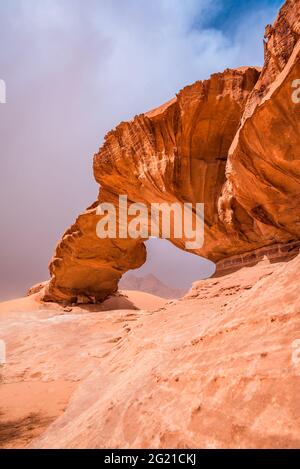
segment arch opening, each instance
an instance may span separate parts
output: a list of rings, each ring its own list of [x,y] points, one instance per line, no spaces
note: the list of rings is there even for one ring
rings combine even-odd
[[[169,240],[151,237],[145,243],[147,254],[146,262],[140,267],[136,269],[131,269],[124,274],[119,284],[119,289],[124,290],[137,290],[152,294],[166,298],[178,298],[184,295],[191,287],[193,282],[210,277],[215,274],[216,265],[211,261],[195,254],[194,253],[182,250],[173,244]]]

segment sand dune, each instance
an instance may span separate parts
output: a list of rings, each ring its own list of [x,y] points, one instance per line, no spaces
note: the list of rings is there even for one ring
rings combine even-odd
[[[1,411],[0,440],[3,447],[17,447],[32,446],[38,448],[165,447],[299,447],[299,371],[292,362],[293,342],[298,339],[300,329],[298,287],[293,280],[299,272],[300,260],[300,256],[289,262],[273,264],[265,261],[224,276],[196,282],[190,292],[183,298],[152,310],[117,309],[108,311],[95,311],[97,305],[69,308],[49,304],[34,310],[25,310],[32,298],[2,304],[0,320],[1,336],[7,346],[7,363],[1,367],[0,405]],[[145,305],[151,298],[134,294],[136,304]]]
[[[102,348],[109,347],[118,342],[122,334],[127,333],[132,322],[136,320],[136,311],[159,308],[165,304],[166,300],[146,293],[130,291],[124,292],[110,298],[100,305],[85,305],[65,308],[60,304],[40,302],[38,294],[0,303],[1,339],[6,341],[7,355],[7,364],[0,366],[0,447],[23,447],[45,430],[56,419],[64,412],[70,397],[82,379],[88,374],[104,352]]]

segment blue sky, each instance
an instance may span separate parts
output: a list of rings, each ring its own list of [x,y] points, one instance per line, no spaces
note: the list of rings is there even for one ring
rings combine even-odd
[[[159,105],[168,100],[182,87],[226,68],[248,65],[261,65],[263,61],[263,35],[265,25],[273,21],[281,2],[262,0],[235,1],[206,0],[65,0],[0,0],[0,78],[5,80],[7,88],[7,104],[0,106],[0,201],[1,219],[0,242],[0,299],[21,294],[32,284],[48,277],[47,266],[57,241],[76,216],[96,198],[98,189],[92,176],[92,156],[99,148],[106,132],[120,122]],[[197,257],[166,248],[159,241],[150,245],[149,263],[143,268],[153,272],[167,282],[170,278],[175,286],[198,278],[206,272],[202,262]],[[162,271],[157,263],[150,260],[161,258],[161,264],[169,265],[169,271]],[[170,275],[180,263],[176,276]]]
[[[264,10],[271,9],[277,12],[284,2],[281,0],[224,0],[219,2],[219,8],[216,8],[215,13],[208,18],[206,26],[222,30],[227,33],[234,29],[241,19],[250,12],[257,10]],[[269,21],[273,21],[271,17]]]

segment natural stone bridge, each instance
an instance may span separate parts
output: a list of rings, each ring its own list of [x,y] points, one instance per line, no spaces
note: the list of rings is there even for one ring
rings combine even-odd
[[[300,0],[287,1],[273,27],[267,29],[268,40],[265,46],[265,64],[261,71],[254,67],[245,67],[212,75],[209,80],[198,82],[181,90],[174,99],[159,108],[135,117],[131,122],[123,122],[106,136],[104,144],[94,158],[94,175],[101,188],[96,202],[78,217],[74,225],[67,230],[57,248],[50,265],[51,281],[44,287],[43,298],[47,301],[100,301],[117,290],[118,282],[124,271],[140,267],[146,261],[146,250],[143,239],[99,239],[96,235],[96,226],[99,219],[95,211],[100,201],[117,204],[119,194],[127,194],[129,202],[141,202],[148,204],[155,202],[201,202],[205,204],[205,240],[203,248],[193,252],[217,262],[230,256],[248,256],[250,251],[279,243],[287,243],[300,238],[300,106],[291,101],[292,82],[300,77]],[[183,248],[185,239],[170,239],[178,248]],[[224,260],[223,268],[230,263]]]

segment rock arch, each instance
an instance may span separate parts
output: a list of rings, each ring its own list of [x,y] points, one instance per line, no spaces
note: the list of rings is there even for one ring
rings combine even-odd
[[[97,201],[78,217],[73,226],[67,230],[59,244],[50,265],[51,280],[44,289],[43,298],[47,301],[100,301],[117,290],[118,282],[124,272],[141,266],[147,257],[143,239],[99,239],[96,235],[97,214],[96,209],[99,202],[117,203],[119,194],[126,194],[130,202],[205,202],[205,242],[203,248],[194,253],[215,261],[280,242],[285,243],[300,237],[300,132],[299,107],[289,100],[291,79],[300,78],[300,1],[290,0],[283,7],[269,36],[265,54],[265,64],[262,71],[254,67],[244,67],[212,75],[209,80],[196,82],[180,91],[175,98],[153,111],[137,116],[131,122],[123,122],[107,134],[103,145],[94,157],[94,177],[101,187]],[[178,248],[183,248],[184,240],[170,239]],[[275,46],[281,41],[282,47]]]

